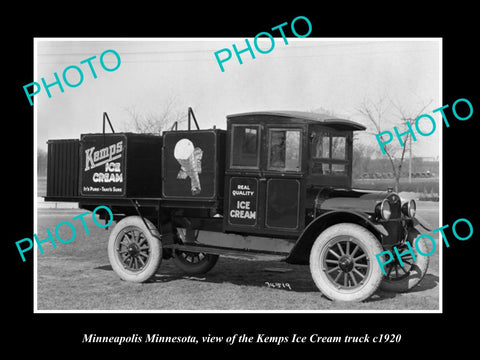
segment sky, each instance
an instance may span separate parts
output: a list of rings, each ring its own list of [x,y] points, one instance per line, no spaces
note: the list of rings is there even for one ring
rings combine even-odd
[[[424,112],[433,116],[440,125],[440,115],[431,111],[441,106],[441,40],[437,38],[380,39],[308,38],[288,38],[288,44],[281,38],[275,38],[273,50],[263,55],[254,48],[253,39],[249,39],[255,55],[254,60],[248,51],[240,54],[244,64],[240,64],[233,53],[232,43],[240,50],[246,47],[245,38],[185,39],[180,38],[136,39],[65,38],[55,39],[35,38],[34,81],[40,82],[43,77],[47,84],[54,82],[55,71],[61,79],[65,68],[74,64],[82,70],[83,80],[78,87],[69,87],[62,81],[64,93],[56,86],[50,87],[51,99],[42,88],[39,94],[34,96],[37,148],[46,150],[46,140],[51,139],[79,139],[81,134],[102,132],[102,112],[107,112],[116,132],[128,130],[133,108],[138,114],[160,114],[167,103],[172,102],[177,110],[187,112],[187,107],[192,107],[201,128],[226,128],[226,115],[250,111],[281,110],[313,111],[322,109],[368,126],[367,131],[359,135],[357,141],[377,146],[372,127],[356,110],[364,102],[386,98],[402,106],[408,114],[413,114],[426,105]],[[412,149],[415,156],[438,156],[442,126],[437,126],[437,131],[429,137],[418,137]],[[105,50],[114,50],[120,55],[121,65],[115,71],[105,71],[98,60]],[[232,58],[223,64],[225,71],[221,71],[213,53],[226,48],[232,52]],[[106,68],[113,68],[118,63],[112,53],[106,53],[104,59]],[[72,84],[80,81],[75,69],[67,71],[67,78]],[[87,63],[79,63],[95,55],[91,63],[98,77],[94,79]],[[258,46],[265,50],[271,46],[269,38],[260,38]],[[385,123],[384,130],[392,130],[394,123]],[[398,121],[398,114],[391,113],[391,121]]]

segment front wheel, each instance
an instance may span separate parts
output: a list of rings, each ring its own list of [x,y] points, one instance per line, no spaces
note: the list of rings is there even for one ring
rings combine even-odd
[[[418,247],[422,253],[426,254],[430,252],[427,241],[423,237],[416,241],[415,240],[421,234],[416,230],[414,229],[409,232],[408,240],[415,257],[415,261],[411,253],[402,256],[402,263],[401,265],[396,255],[390,264],[389,262],[385,268],[385,275],[380,287],[383,290],[391,292],[406,292],[418,285],[422,280],[427,272],[429,264],[429,257],[419,254],[417,248]],[[398,252],[401,254],[408,250],[409,250],[406,244],[398,247]]]
[[[360,225],[349,223],[341,223],[332,226],[323,231],[317,238],[312,247],[310,255],[310,270],[315,284],[324,295],[332,300],[339,301],[361,301],[370,297],[378,288],[382,280],[382,272],[375,259],[375,255],[383,251],[378,239],[369,231]]]
[[[149,220],[140,218],[139,216],[128,216],[117,223],[110,235],[108,246],[108,255],[112,267],[119,277],[126,281],[137,282],[144,282],[150,279],[156,272],[162,260],[162,247],[160,239],[160,235],[155,227]],[[148,228],[144,225],[147,224]]]

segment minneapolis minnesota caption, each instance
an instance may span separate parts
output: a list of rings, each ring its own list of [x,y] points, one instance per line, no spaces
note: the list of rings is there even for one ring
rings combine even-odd
[[[240,344],[268,344],[277,345],[297,343],[297,344],[308,343],[399,343],[402,339],[402,335],[393,333],[377,334],[373,335],[365,334],[352,336],[348,335],[340,336],[322,336],[316,333],[309,335],[302,335],[294,334],[290,336],[274,336],[260,333],[250,337],[246,334],[235,334],[228,336],[217,336],[209,334],[206,336],[197,337],[192,335],[180,336],[162,336],[159,334],[147,334],[143,336],[136,334],[129,336],[99,336],[95,334],[83,334],[82,343],[110,343],[119,345],[137,343],[189,343],[193,344],[206,343],[214,344],[217,343],[225,343],[229,345]]]

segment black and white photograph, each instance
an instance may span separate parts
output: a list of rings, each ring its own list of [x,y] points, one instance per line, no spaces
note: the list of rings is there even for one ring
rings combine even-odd
[[[12,70],[16,114],[7,121],[19,129],[7,133],[5,175],[8,195],[7,254],[15,274],[8,278],[19,323],[12,336],[50,331],[66,346],[92,355],[98,349],[153,354],[168,350],[203,353],[260,349],[281,353],[286,348],[342,351],[348,348],[396,351],[431,342],[470,342],[474,334],[458,325],[473,313],[478,216],[472,205],[476,204],[475,141],[478,100],[472,86],[476,77],[469,72],[474,58],[468,21],[451,31],[448,25],[404,18],[406,7],[397,14],[359,17],[351,21],[337,13],[289,10],[243,15],[192,17],[169,12],[170,19],[149,23],[147,14],[123,27],[125,18],[95,17],[98,22],[83,31],[39,26],[18,38],[19,59]]]
[[[252,41],[238,38],[220,39],[42,39],[36,40],[36,74],[43,74],[41,90],[35,97],[37,133],[37,234],[41,240],[50,228],[53,241],[42,242],[36,256],[36,310],[175,311],[440,311],[442,286],[439,235],[430,233],[440,225],[440,199],[441,126],[418,117],[441,107],[441,38],[401,39],[355,39],[285,38],[265,35]],[[95,214],[96,220],[87,214],[104,205]],[[225,62],[225,54],[236,54]],[[57,72],[59,83],[51,82]]]

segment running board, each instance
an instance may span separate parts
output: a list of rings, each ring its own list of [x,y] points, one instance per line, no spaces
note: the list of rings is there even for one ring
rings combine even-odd
[[[197,245],[170,244],[168,245],[164,245],[163,248],[175,250],[186,251],[190,252],[211,254],[224,256],[227,257],[240,258],[248,260],[273,261],[285,261],[288,255],[287,253],[283,253],[262,251],[248,250],[225,248],[213,246]]]

